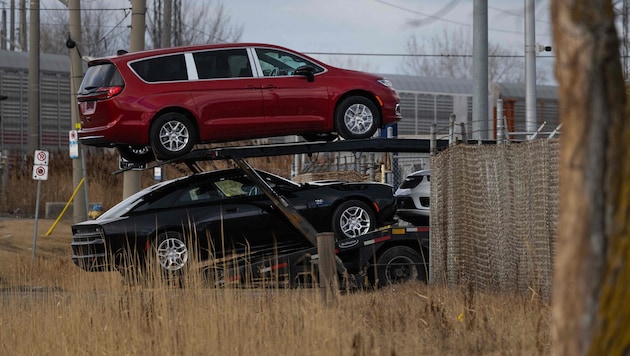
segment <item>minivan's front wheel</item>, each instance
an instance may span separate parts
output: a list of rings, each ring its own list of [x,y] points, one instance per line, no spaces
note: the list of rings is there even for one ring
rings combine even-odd
[[[150,138],[151,146],[157,158],[165,160],[176,158],[182,156],[191,151],[196,143],[195,127],[189,118],[182,114],[175,112],[163,114],[156,118],[151,127],[150,132]]]
[[[152,150],[149,146],[116,146],[117,149],[121,157],[130,162],[136,164],[143,164],[148,163],[156,159]]]
[[[367,98],[360,96],[354,96],[344,99],[338,106],[335,113],[335,121],[336,129],[343,138],[348,139],[362,139],[372,137],[377,130],[380,124],[380,114],[375,104]]]

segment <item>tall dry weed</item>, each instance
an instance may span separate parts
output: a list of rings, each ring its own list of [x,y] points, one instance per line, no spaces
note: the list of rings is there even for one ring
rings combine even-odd
[[[87,149],[85,153],[88,193],[89,203],[101,203],[106,210],[122,200],[123,190],[123,174],[113,174],[119,170],[119,156],[114,150],[98,149]],[[37,199],[37,188],[38,182],[32,178],[33,155],[14,156],[9,160],[7,188],[2,194],[0,213],[24,216],[34,216]],[[48,179],[41,182],[40,201],[40,217],[45,214],[45,202],[68,202],[75,188],[73,184],[73,161],[69,157],[67,152],[62,152],[50,152]],[[291,157],[281,156],[279,157],[265,157],[248,159],[249,163],[256,168],[265,170],[286,177],[290,174]],[[183,164],[161,166],[163,179],[170,179],[191,174],[190,170]],[[211,170],[236,167],[231,161],[201,161],[199,165],[203,170]],[[146,187],[156,183],[152,168],[141,172],[141,188]]]

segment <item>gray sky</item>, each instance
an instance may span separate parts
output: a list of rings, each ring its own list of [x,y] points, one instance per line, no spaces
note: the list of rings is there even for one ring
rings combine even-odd
[[[444,29],[463,30],[472,34],[473,26],[473,0],[448,1],[438,0],[299,0],[292,1],[280,0],[253,1],[249,0],[223,0],[224,7],[229,13],[233,21],[244,26],[243,41],[260,42],[277,44],[303,52],[405,54],[407,41],[413,33],[419,37],[428,37],[441,34]],[[488,0],[489,42],[499,42],[524,54],[524,0]],[[370,71],[384,73],[400,73],[401,56],[354,56],[353,61],[368,67]],[[551,29],[548,0],[536,0],[536,41],[551,46]],[[312,56],[332,64],[344,63],[347,58],[322,54]]]

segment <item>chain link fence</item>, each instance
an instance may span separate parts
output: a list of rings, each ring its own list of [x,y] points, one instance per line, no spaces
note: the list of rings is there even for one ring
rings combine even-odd
[[[449,285],[471,285],[478,289],[493,291],[536,293],[549,300],[551,294],[554,250],[557,230],[558,204],[558,155],[559,141],[555,139],[542,139],[515,144],[489,145],[455,145],[431,158],[431,278],[434,283],[445,283]]]

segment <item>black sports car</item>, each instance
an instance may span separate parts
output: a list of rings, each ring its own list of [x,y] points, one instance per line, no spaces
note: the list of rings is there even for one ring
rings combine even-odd
[[[73,240],[72,245],[74,263],[83,269],[91,271],[121,270],[132,255],[135,262],[155,258],[166,271],[180,270],[192,256],[201,260],[215,259],[242,254],[269,255],[273,253],[286,253],[313,246],[297,230],[253,181],[240,169],[228,169],[197,174],[159,183],[130,196],[96,219],[72,225]],[[340,239],[358,236],[393,222],[395,211],[392,185],[377,183],[352,183],[334,182],[298,184],[267,172],[257,171],[270,187],[289,201],[313,226],[319,232],[334,232],[336,238]]]

